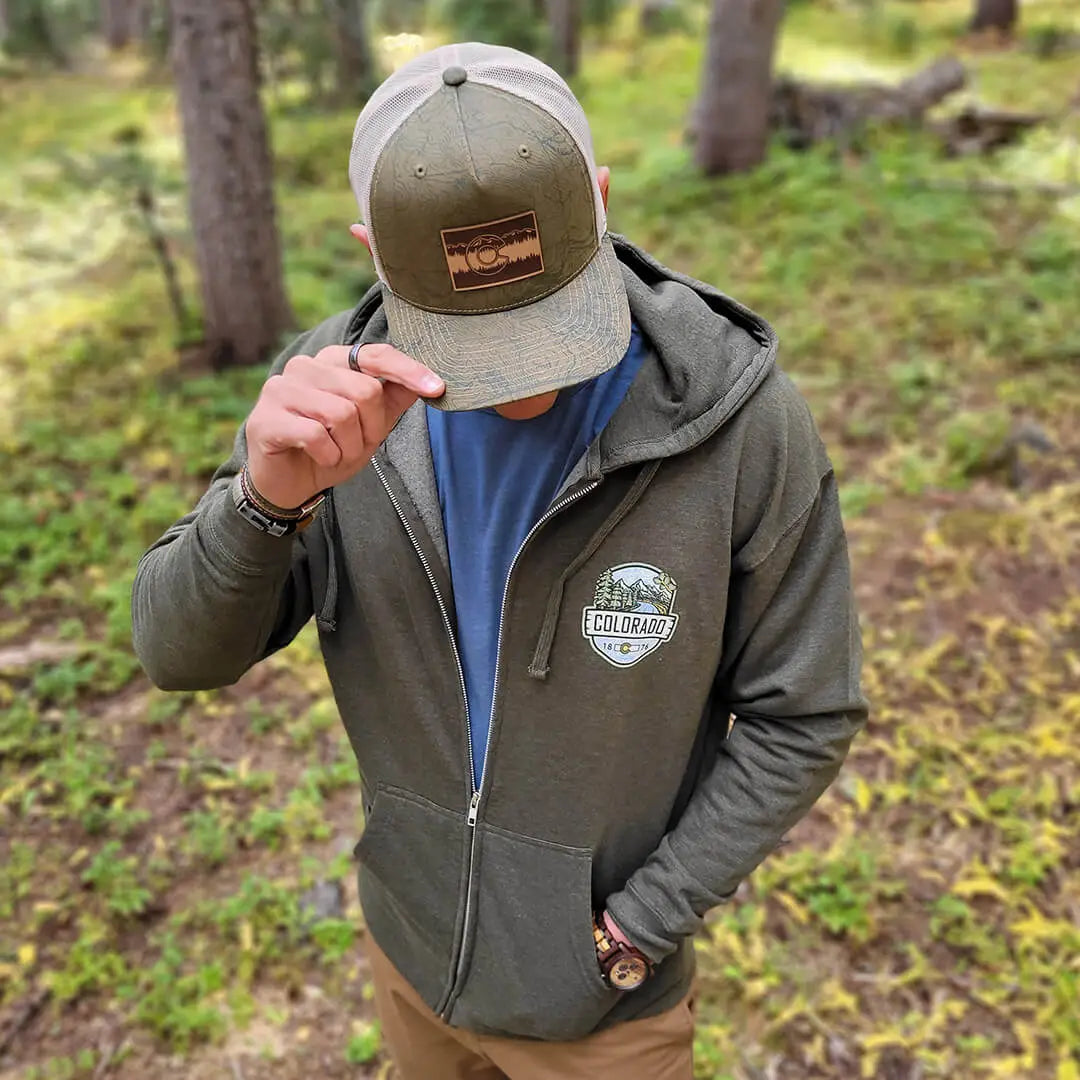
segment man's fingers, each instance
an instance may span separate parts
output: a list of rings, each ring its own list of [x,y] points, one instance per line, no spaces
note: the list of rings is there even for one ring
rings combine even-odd
[[[323,392],[338,396],[345,402],[352,402],[357,409],[364,409],[381,399],[384,385],[378,379],[365,374],[360,374],[307,357],[305,368],[291,372],[287,369],[286,374],[296,374],[296,378],[289,381],[289,401],[295,396],[294,387]]]
[[[262,426],[278,437],[270,453],[293,447],[301,448],[322,467],[332,468],[365,462],[405,412],[422,396],[438,396],[446,390],[442,380],[407,356],[389,346],[376,345],[365,347],[359,359],[365,371],[355,372],[348,368],[349,349],[339,346],[324,349],[316,356],[293,356],[280,376],[271,378],[264,389],[270,410]],[[298,428],[293,419],[305,421],[303,428]]]
[[[277,395],[277,404],[291,412],[317,420],[328,429],[339,430],[357,423],[360,402],[329,389],[302,383],[294,382],[283,388]]]
[[[445,393],[445,384],[439,376],[412,358],[387,344],[368,344],[359,349],[357,364],[365,374],[409,388],[421,397],[438,397]],[[321,351],[317,359],[323,359],[348,369],[349,347],[335,346]]]
[[[312,418],[292,413],[282,413],[276,419],[273,434],[265,438],[265,451],[270,454],[296,449],[302,450],[320,466],[326,468],[335,468],[342,460],[342,451],[323,424]]]
[[[387,435],[402,416],[419,398],[417,393],[403,386],[388,381],[383,388],[383,398],[385,411]]]
[[[366,379],[362,392],[353,397],[346,397],[333,391],[303,384],[290,385],[287,398],[283,403],[290,412],[316,420],[326,428],[341,451],[342,462],[357,461],[368,455],[365,440],[365,427],[375,427],[371,419],[371,406],[382,398],[382,388],[376,380]]]
[[[309,416],[322,422],[330,431],[343,452],[345,460],[352,461],[368,456],[382,441],[400,417],[419,398],[416,392],[391,381],[383,382],[365,375],[356,375],[338,368],[314,364],[306,374],[307,382],[292,380],[279,391],[279,400],[289,411]]]

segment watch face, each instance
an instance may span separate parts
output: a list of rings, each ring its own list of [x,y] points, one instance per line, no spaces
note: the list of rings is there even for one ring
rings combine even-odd
[[[646,962],[637,956],[621,957],[610,969],[609,978],[613,987],[619,990],[627,991],[637,989],[646,979],[648,972]]]

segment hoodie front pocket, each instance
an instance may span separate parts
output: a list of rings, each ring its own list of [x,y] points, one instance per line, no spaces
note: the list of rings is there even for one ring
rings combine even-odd
[[[367,924],[380,948],[433,1009],[447,986],[461,888],[464,856],[463,816],[404,790],[379,786],[363,834],[354,851],[360,864],[360,899]]]
[[[475,928],[466,981],[451,1017],[452,1024],[483,1033],[568,1042],[591,1032],[620,996],[604,983],[596,957],[592,931],[591,853],[586,849],[570,847],[507,832],[483,823],[479,827],[479,868]]]

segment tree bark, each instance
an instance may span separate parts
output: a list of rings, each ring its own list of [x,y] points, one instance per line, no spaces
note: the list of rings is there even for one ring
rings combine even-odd
[[[868,82],[833,86],[799,82],[789,77],[778,78],[773,86],[770,125],[772,130],[780,133],[787,145],[794,149],[804,149],[822,140],[837,139],[847,148],[869,122],[921,124],[926,112],[946,97],[962,88],[966,83],[967,71],[955,58],[946,57],[932,63],[896,86]]]
[[[698,165],[708,176],[752,169],[764,159],[768,144],[773,56],[784,0],[714,0],[709,26],[701,92],[696,112],[697,137],[695,156]]]
[[[1016,24],[1018,16],[1018,0],[976,0],[976,5],[971,27],[971,32],[977,32],[989,30],[996,30],[1004,34],[1011,34]]]
[[[578,73],[580,56],[581,0],[547,0],[547,8],[554,64],[552,65],[566,78],[572,78]]]
[[[153,7],[153,0],[133,0],[133,9],[131,14],[129,26],[131,35],[141,44],[145,44],[150,41],[153,25],[154,12]]]
[[[134,0],[102,0],[102,27],[105,40],[109,48],[115,50],[122,49],[130,43],[134,29]]]
[[[326,0],[326,6],[333,25],[337,73],[337,96],[341,102],[360,104],[370,95],[376,85],[375,68],[367,31],[367,0]]]
[[[258,57],[253,0],[172,0],[172,44],[187,159],[191,214],[203,299],[206,343],[213,368],[259,363],[278,344],[281,333],[294,322],[284,286],[280,242],[275,211],[270,144],[259,92]]]
[[[954,57],[944,57],[932,63],[901,82],[896,91],[898,95],[907,100],[915,114],[920,115],[937,104],[945,97],[962,89],[967,83],[967,72],[963,65]]]

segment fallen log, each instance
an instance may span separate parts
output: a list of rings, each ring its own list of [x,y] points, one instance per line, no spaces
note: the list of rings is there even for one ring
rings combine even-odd
[[[1039,114],[1025,114],[969,107],[959,113],[931,125],[931,129],[938,135],[948,156],[957,157],[987,154],[1001,147],[1017,142],[1026,130],[1044,121],[1046,117]]]
[[[1049,118],[1045,116],[969,106],[953,116],[930,123],[925,114],[967,84],[967,72],[963,64],[952,56],[937,60],[896,85],[869,82],[841,85],[806,83],[784,75],[774,82],[769,119],[770,129],[779,134],[789,147],[800,150],[831,139],[849,147],[869,123],[877,123],[926,127],[940,138],[944,152],[950,156],[985,154],[1018,140],[1025,131]],[[687,140],[695,141],[699,123],[696,104],[688,122]]]
[[[890,123],[920,123],[926,112],[966,84],[966,69],[957,59],[949,57],[936,61],[896,86],[877,83],[863,83],[844,86],[803,83],[784,76],[775,83],[770,118],[770,128],[780,133],[789,146],[798,150],[828,139],[848,140],[871,121]]]
[[[961,89],[966,85],[967,73],[962,63],[953,57],[947,57],[936,61],[899,84],[896,90],[896,95],[907,103],[909,111],[916,115],[920,115],[952,93]]]

